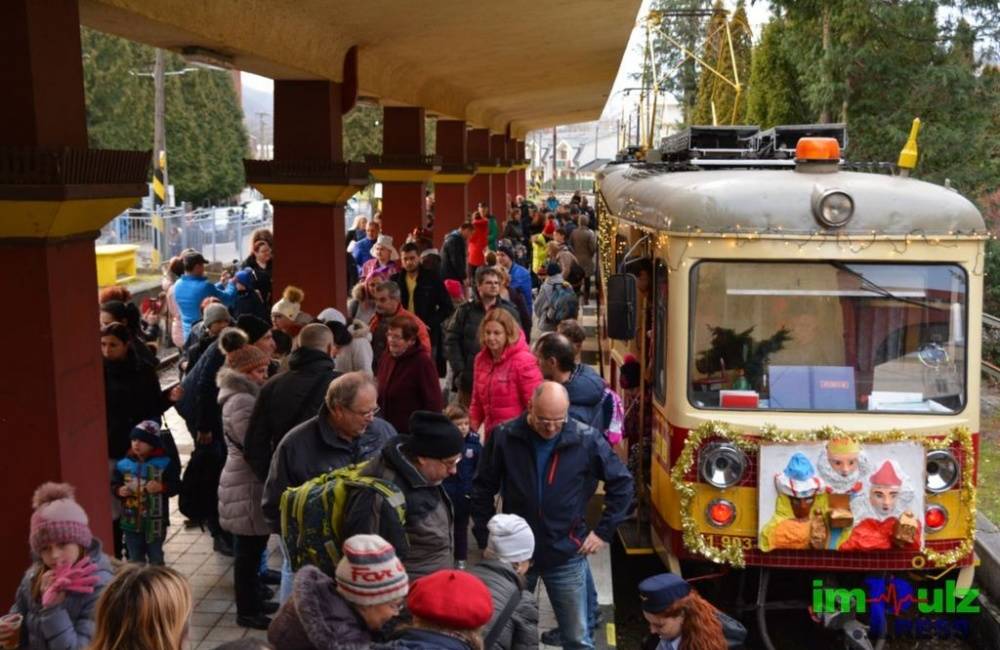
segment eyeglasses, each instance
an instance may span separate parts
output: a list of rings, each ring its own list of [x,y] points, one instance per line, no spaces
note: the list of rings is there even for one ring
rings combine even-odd
[[[440,463],[447,469],[456,468],[459,463],[461,462],[462,456],[458,456],[452,460],[435,459]]]
[[[541,425],[547,427],[561,427],[566,423],[568,418],[565,417],[556,419],[552,419],[535,416],[534,419]]]
[[[351,408],[345,407],[344,408],[354,414],[361,417],[366,418],[375,417],[381,410],[380,406],[376,406],[372,409],[367,411],[359,411]]]

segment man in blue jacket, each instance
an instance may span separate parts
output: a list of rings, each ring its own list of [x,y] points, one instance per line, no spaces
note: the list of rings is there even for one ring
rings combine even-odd
[[[205,276],[205,267],[207,261],[200,253],[194,252],[183,257],[185,272],[175,285],[175,298],[181,313],[184,338],[186,339],[194,323],[201,319],[201,303],[205,298],[213,296],[219,298],[228,308],[234,303],[237,292],[236,283],[230,283],[228,274],[224,273],[219,283],[213,285]]]
[[[536,540],[533,565],[527,577],[529,590],[534,590],[538,578],[543,579],[560,628],[563,648],[586,649],[594,647],[589,627],[586,581],[588,555],[598,552],[611,540],[617,527],[624,518],[633,493],[632,477],[599,432],[569,417],[569,398],[564,387],[556,382],[543,382],[535,391],[526,414],[498,426],[491,434],[484,449],[474,482],[472,497],[473,532],[481,549],[487,542],[487,523],[494,513],[495,494],[501,494],[504,512],[520,515],[528,521]],[[601,519],[593,530],[588,530],[585,512],[599,480],[605,484],[605,505]]]
[[[576,362],[576,352],[572,343],[567,337],[557,332],[547,332],[540,337],[533,347],[543,378],[563,385],[567,391],[570,403],[569,410],[570,417],[591,426],[603,435],[606,431],[611,421],[613,404],[605,398],[605,381],[591,366]]]
[[[531,275],[528,270],[514,261],[515,254],[510,240],[504,239],[498,244],[497,253],[497,261],[509,274],[511,287],[521,292],[525,299],[527,310],[529,314],[533,313],[532,308],[532,288]]]

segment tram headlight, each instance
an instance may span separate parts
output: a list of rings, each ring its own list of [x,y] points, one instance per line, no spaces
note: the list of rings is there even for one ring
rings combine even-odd
[[[960,464],[952,452],[945,449],[929,451],[926,457],[926,491],[935,494],[944,492],[954,487],[958,480],[960,473]]]
[[[716,442],[705,446],[700,453],[700,472],[703,479],[708,483],[717,488],[728,488],[739,482],[747,469],[748,463],[746,456],[741,449],[730,443],[724,442]]]
[[[735,520],[736,512],[736,508],[734,504],[727,500],[723,499],[713,499],[706,507],[705,515],[708,521],[712,526],[720,528],[729,526]]]
[[[843,191],[837,190],[826,190],[814,194],[813,201],[813,210],[815,218],[824,226],[830,228],[840,228],[847,224],[853,215],[854,209],[853,199]]]
[[[927,533],[935,533],[940,531],[947,525],[949,517],[947,509],[942,504],[927,504],[925,511],[925,525]]]

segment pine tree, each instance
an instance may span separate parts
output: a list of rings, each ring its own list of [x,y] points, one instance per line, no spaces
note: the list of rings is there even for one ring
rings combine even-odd
[[[707,34],[703,49],[702,60],[715,71],[703,65],[699,76],[697,101],[693,115],[693,122],[700,124],[738,124],[745,121],[747,104],[746,89],[750,77],[752,46],[752,36],[743,0],[739,1],[731,19],[727,20],[727,14],[720,0],[716,1],[707,29]]]
[[[763,27],[760,43],[754,50],[747,99],[747,123],[767,128],[782,124],[808,123],[814,120],[808,114],[802,100],[802,92],[796,72],[794,62],[790,59],[788,50],[784,45],[785,22],[781,17],[775,17]]]
[[[728,84],[715,73],[701,66],[696,103],[691,119],[692,124],[727,123],[726,117],[720,112],[722,95],[726,92],[721,86]],[[726,34],[727,16],[721,0],[716,0],[711,18],[708,23],[705,39],[701,54],[702,60],[720,73],[725,74],[724,70],[732,68],[725,63],[728,52]]]
[[[706,20],[702,13],[711,10],[711,0],[654,0],[650,11],[655,17],[652,35],[652,48],[657,67],[661,74],[660,89],[673,95],[680,103],[683,122],[690,123],[693,114],[698,90],[699,68],[695,60],[684,51],[696,52],[704,33]]]

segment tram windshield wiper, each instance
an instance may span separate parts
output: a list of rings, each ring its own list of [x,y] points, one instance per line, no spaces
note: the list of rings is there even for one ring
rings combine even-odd
[[[829,261],[828,263],[835,268],[859,279],[862,283],[862,289],[880,295],[881,297],[923,308],[935,309],[942,311],[947,311],[950,307],[935,305],[928,297],[922,300],[899,295],[875,282],[860,272],[851,268],[845,263],[841,261]]]

